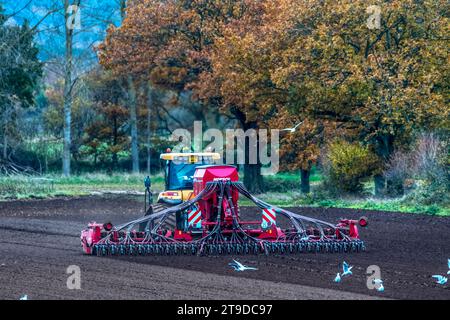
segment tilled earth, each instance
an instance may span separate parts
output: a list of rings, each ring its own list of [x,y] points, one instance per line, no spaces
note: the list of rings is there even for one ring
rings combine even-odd
[[[26,293],[29,299],[374,299],[383,298],[406,299],[450,299],[450,286],[434,284],[433,274],[447,275],[447,260],[450,256],[450,218],[383,212],[312,208],[289,208],[293,211],[334,223],[340,218],[358,218],[362,215],[369,217],[369,226],[361,231],[361,237],[366,242],[367,251],[362,253],[332,254],[308,254],[265,256],[222,256],[218,257],[190,256],[102,257],[86,256],[82,254],[79,238],[80,231],[91,221],[121,223],[134,219],[142,215],[143,203],[141,199],[125,196],[104,196],[73,199],[62,199],[0,202],[0,299],[17,299]],[[383,293],[368,289],[366,270],[371,265],[379,265],[385,288]],[[81,271],[81,290],[68,290],[67,285],[67,268],[72,265],[79,266]],[[354,266],[353,275],[342,279],[342,283],[334,283],[333,279],[340,270],[343,260]],[[236,272],[227,265],[234,258],[245,264],[257,267],[257,271]],[[242,215],[254,215],[259,211],[250,207],[241,209]]]

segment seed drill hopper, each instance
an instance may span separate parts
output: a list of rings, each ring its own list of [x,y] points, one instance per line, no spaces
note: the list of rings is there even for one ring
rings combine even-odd
[[[180,204],[115,227],[110,223],[100,224],[93,222],[81,234],[81,241],[84,253],[94,255],[176,255],[180,254],[201,255],[277,253],[328,252],[357,252],[365,249],[363,241],[359,239],[358,226],[367,226],[367,219],[363,217],[358,220],[341,219],[337,224],[333,224],[294,213],[269,204],[258,199],[248,192],[242,183],[238,181],[238,173],[235,167],[222,165],[200,166],[195,170],[193,197],[189,200]],[[244,220],[241,216],[238,201],[241,194],[260,208],[260,213],[252,220]],[[167,222],[175,217],[176,227]]]

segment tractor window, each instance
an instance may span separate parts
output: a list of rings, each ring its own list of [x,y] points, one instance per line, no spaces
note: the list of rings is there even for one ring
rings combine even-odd
[[[174,162],[170,162],[169,166],[168,179],[168,190],[174,190],[193,189],[193,178],[196,168],[203,164],[185,164],[187,163],[175,164]]]

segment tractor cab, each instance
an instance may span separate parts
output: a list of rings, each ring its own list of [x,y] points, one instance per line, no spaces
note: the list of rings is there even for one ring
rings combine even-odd
[[[175,153],[169,152],[167,153],[161,154],[160,158],[165,162],[165,191],[161,192],[158,197],[158,203],[163,203],[167,205],[176,205],[188,200],[193,197],[193,180],[196,169],[201,166],[214,164],[216,161],[221,159],[220,153],[211,153],[207,152],[203,153]]]

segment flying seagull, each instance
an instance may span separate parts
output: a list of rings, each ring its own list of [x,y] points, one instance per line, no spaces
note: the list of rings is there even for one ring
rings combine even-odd
[[[235,269],[233,270],[240,272],[238,271],[252,270],[258,270],[257,268],[251,267],[246,266],[239,262],[235,260],[233,260],[233,262],[228,264]]]
[[[352,271],[350,270],[354,267],[349,265],[344,261],[343,264],[343,271],[342,276],[352,275]]]
[[[448,280],[449,279],[445,277],[440,275],[433,275],[432,277],[436,279],[436,283],[442,285],[446,284]]]
[[[287,128],[279,130],[281,131],[287,131],[291,133],[294,133],[297,129],[303,122],[303,121],[299,123],[292,128]]]
[[[28,296],[26,295],[25,295],[19,298],[21,299],[18,300],[28,300]]]

